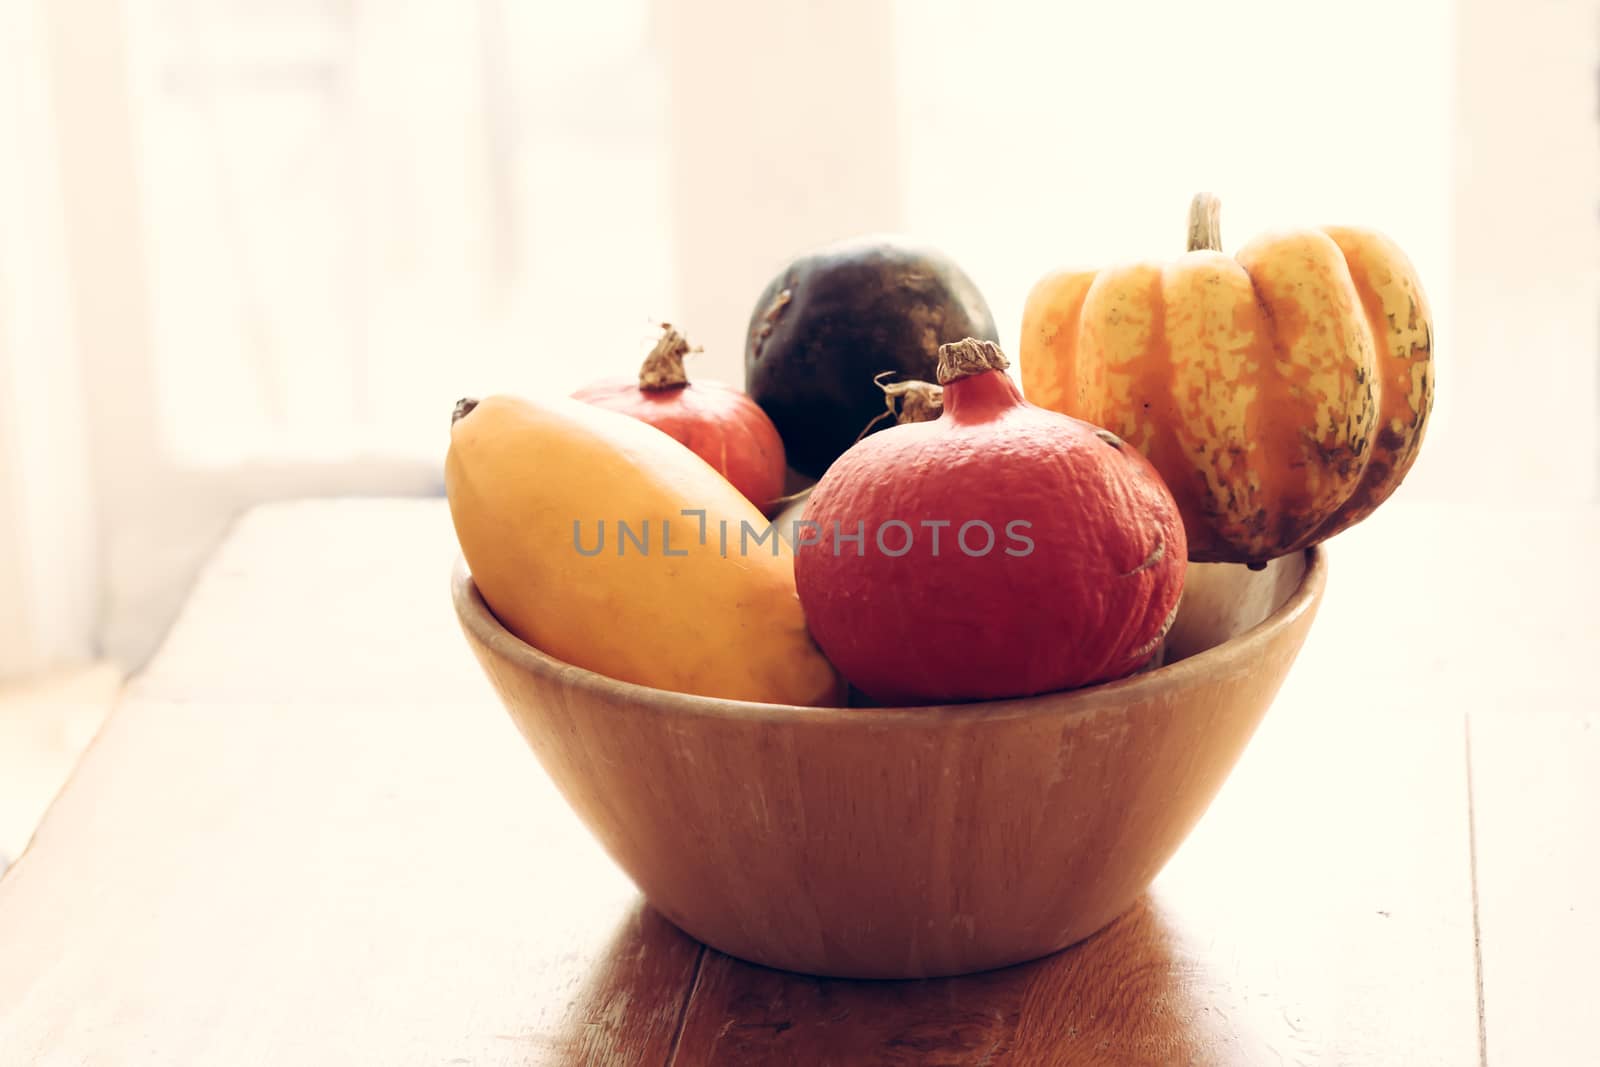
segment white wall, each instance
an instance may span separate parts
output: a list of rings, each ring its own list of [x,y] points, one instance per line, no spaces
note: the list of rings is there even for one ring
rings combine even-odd
[[[745,329],[758,296],[772,276],[793,257],[820,245],[864,232],[898,230],[905,221],[896,78],[896,24],[893,0],[828,0],[799,4],[730,3],[725,0],[658,0],[654,16],[666,54],[673,258],[678,291],[675,310],[693,343],[705,346],[692,372],[701,376],[742,384]]]
[[[0,678],[89,659],[96,652],[95,627],[99,609],[100,576],[80,377],[72,333],[60,194],[55,164],[54,113],[49,87],[42,0],[0,2],[0,145],[5,146],[5,164],[0,167]]]
[[[33,634],[31,606],[28,601],[20,523],[15,520],[20,511],[14,427],[9,416],[10,406],[0,402],[0,680],[23,674],[37,668]],[[8,372],[7,354],[0,351],[0,371]],[[0,397],[9,389],[9,378],[0,377]],[[6,339],[0,338],[0,346],[6,345]]]
[[[1458,105],[1453,158],[1455,179],[1453,284],[1455,312],[1450,347],[1441,354],[1441,379],[1451,378],[1453,416],[1442,479],[1450,494],[1491,507],[1529,508],[1600,499],[1600,139],[1596,81],[1600,78],[1600,7],[1591,0],[1544,0],[1536,3],[1460,0],[1455,83]]]

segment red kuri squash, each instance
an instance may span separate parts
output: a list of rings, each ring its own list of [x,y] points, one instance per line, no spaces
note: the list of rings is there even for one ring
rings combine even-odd
[[[905,424],[868,436],[838,459],[813,490],[796,541],[796,588],[813,635],[826,655],[858,689],[889,705],[1007,698],[1081,686],[1125,676],[1150,661],[1175,614],[1188,558],[1184,532],[1174,499],[1148,460],[1106,430],[1029,404],[1005,370],[1008,361],[993,343],[970,339],[940,348],[938,378],[943,388],[944,413],[934,421]]]

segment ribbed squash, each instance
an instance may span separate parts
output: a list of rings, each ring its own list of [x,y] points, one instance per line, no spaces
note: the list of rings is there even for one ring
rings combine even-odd
[[[1365,518],[1390,496],[1412,466],[1423,438],[1433,396],[1432,326],[1420,280],[1396,244],[1369,230],[1341,227],[1287,231],[1259,237],[1230,258],[1221,252],[1217,200],[1201,193],[1191,205],[1189,252],[1170,263],[1141,263],[1048,275],[1034,287],[1025,306],[1019,360],[1024,393],[1031,402],[1108,428],[1143,451],[1168,483],[1183,515],[1191,561],[1261,563],[1321,541]]]

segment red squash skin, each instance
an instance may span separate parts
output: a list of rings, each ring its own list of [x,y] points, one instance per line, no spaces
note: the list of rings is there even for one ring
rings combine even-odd
[[[619,378],[585,386],[572,394],[575,399],[634,417],[667,433],[708,462],[756,506],[765,511],[784,494],[786,462],[782,440],[767,414],[742,391],[722,383],[702,381],[645,389],[639,381]],[[681,376],[681,352],[677,371]]]
[[[903,425],[866,437],[837,460],[813,491],[803,519],[819,523],[795,555],[798,593],[814,638],[830,660],[861,691],[884,705],[928,704],[1014,697],[1079,687],[1125,676],[1148,662],[1173,619],[1183,584],[1188,549],[1176,504],[1156,471],[1142,455],[1091,424],[1030,405],[1003,370],[986,370],[945,384],[943,415],[936,421]],[[893,518],[905,521],[915,534],[910,551],[895,559],[880,550],[874,531]],[[995,532],[994,548],[985,555],[966,555],[956,541],[957,528],[971,520],[985,520]],[[851,541],[834,551],[834,522],[848,535],[865,522],[862,555]],[[1023,556],[1026,545],[1007,536],[1007,523],[1025,519],[1033,550]],[[890,552],[904,547],[906,531],[890,526],[883,537]],[[944,520],[936,557],[927,520]],[[987,538],[974,526],[966,545],[977,553]]]

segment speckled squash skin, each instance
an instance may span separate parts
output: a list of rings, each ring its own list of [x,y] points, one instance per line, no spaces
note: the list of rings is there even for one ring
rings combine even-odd
[[[784,442],[791,467],[807,477],[817,479],[883,410],[883,397],[873,378],[890,370],[902,379],[933,379],[940,345],[970,337],[999,340],[991,313],[976,285],[948,256],[892,235],[868,235],[826,247],[792,261],[771,280],[756,302],[746,333],[745,388],[771,417]]]
[[[1215,199],[1202,194],[1192,206],[1190,252],[1169,263],[1141,263],[1048,275],[1034,287],[1025,306],[1019,359],[1024,392],[1032,402],[1107,427],[1146,454],[1164,477],[1183,513],[1192,561],[1260,563],[1317,544],[1367,517],[1398,487],[1418,455],[1433,397],[1432,326],[1422,284],[1401,249],[1377,233],[1342,227],[1288,231],[1260,237],[1229,258],[1219,251]]]
[[[1028,404],[1004,369],[981,369],[953,379],[946,373],[951,344],[940,355],[945,412],[935,421],[899,425],[867,437],[839,458],[811,493],[797,552],[796,583],[812,635],[852,685],[880,703],[896,705],[999,699],[1078,687],[1125,676],[1149,661],[1171,623],[1182,588],[1187,551],[1177,507],[1152,466],[1136,451],[1090,424]],[[835,534],[865,533],[860,548],[841,539],[836,552]],[[991,547],[982,527],[960,528],[981,520],[994,534]],[[994,345],[965,342],[999,357]]]
[[[704,459],[757,507],[766,510],[783,495],[786,464],[783,444],[770,419],[752,399],[735,387],[712,381],[689,381],[682,365],[689,346],[668,326],[665,335],[645,363],[638,379],[612,379],[585,386],[574,393],[574,399],[633,417],[658,428]]]

